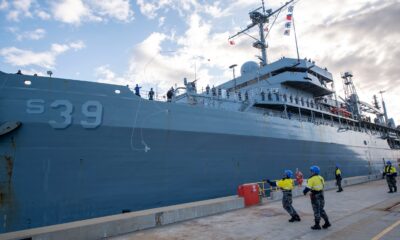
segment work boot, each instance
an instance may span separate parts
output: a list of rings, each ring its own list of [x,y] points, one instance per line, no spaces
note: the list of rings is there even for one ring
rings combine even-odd
[[[397,192],[397,186],[394,187],[394,192]]]
[[[297,216],[296,214],[295,219],[295,220],[300,222],[301,220],[298,214]]]
[[[391,190],[387,193],[393,193],[393,191]]]
[[[296,221],[296,217],[294,214],[291,219],[287,220],[290,222],[295,222]]]
[[[312,228],[310,229],[317,230],[321,230],[321,225],[320,227],[319,221],[315,221],[315,225],[310,227]]]
[[[331,225],[329,221],[326,221],[322,227],[324,229],[326,229],[330,227]]]

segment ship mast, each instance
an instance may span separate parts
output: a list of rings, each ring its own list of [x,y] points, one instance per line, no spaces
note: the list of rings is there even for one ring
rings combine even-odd
[[[266,50],[268,46],[265,39],[264,30],[264,24],[265,24],[269,22],[269,18],[279,12],[284,8],[293,2],[295,0],[291,0],[287,2],[279,8],[274,11],[272,11],[272,9],[265,10],[264,1],[265,0],[262,0],[262,6],[250,12],[249,11],[249,16],[252,21],[252,23],[250,24],[244,29],[231,36],[230,36],[228,40],[230,40],[242,34],[244,34],[248,35],[246,32],[252,28],[256,26],[258,26],[259,30],[259,39],[258,39],[253,43],[253,47],[260,49],[261,53],[261,65],[264,66],[267,64],[267,52]],[[262,9],[262,13],[258,11]]]
[[[381,94],[382,104],[383,109],[384,113],[383,113],[385,121],[385,125],[388,125],[388,119],[386,107],[383,97],[383,93],[387,92],[385,91],[380,91],[379,93]]]

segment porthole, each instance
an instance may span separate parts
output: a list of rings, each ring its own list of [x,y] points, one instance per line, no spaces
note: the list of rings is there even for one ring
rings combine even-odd
[[[118,90],[113,91],[117,94],[120,94],[121,92],[121,91],[117,89]]]
[[[30,80],[26,80],[25,79],[24,84],[28,86],[31,85],[31,81]]]

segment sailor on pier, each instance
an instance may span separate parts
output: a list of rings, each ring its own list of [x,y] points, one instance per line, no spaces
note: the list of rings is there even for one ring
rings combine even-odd
[[[336,183],[337,187],[338,185],[338,191],[336,192],[342,192],[343,190],[341,183],[342,179],[341,170],[339,167],[339,165],[336,165],[335,173]]]
[[[290,218],[289,222],[301,221],[301,220],[299,216],[295,210],[292,205],[292,191],[294,187],[294,182],[292,178],[293,174],[294,173],[290,170],[285,170],[284,172],[284,176],[285,177],[280,180],[276,181],[272,181],[268,180],[267,181],[271,186],[275,186],[279,187],[282,191],[283,195],[282,202],[283,207],[291,216],[291,220]]]
[[[383,173],[386,178],[389,189],[389,193],[397,192],[396,180],[397,172],[395,167],[393,166],[392,165],[391,161],[387,161],[387,163],[384,169],[384,173]]]
[[[307,187],[302,191],[305,196],[310,190],[311,192],[310,197],[315,219],[315,225],[310,228],[314,230],[321,230],[320,221],[321,217],[325,220],[325,224],[321,227],[325,229],[330,227],[331,225],[329,221],[328,217],[324,209],[324,193],[323,191],[325,182],[323,177],[319,175],[321,169],[317,166],[313,166],[309,168],[312,174],[312,175],[307,181]]]

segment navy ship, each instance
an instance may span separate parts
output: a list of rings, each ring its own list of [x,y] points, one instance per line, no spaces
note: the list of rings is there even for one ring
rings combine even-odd
[[[375,104],[369,104],[360,100],[354,87],[352,72],[347,72],[342,75],[346,96],[339,100],[334,90],[332,73],[307,59],[283,58],[271,63],[267,62],[266,43],[263,29],[269,18],[290,5],[291,1],[274,11],[259,8],[249,13],[252,23],[238,35],[254,27],[259,27],[260,38],[254,44],[261,52],[260,62],[247,62],[241,66],[240,75],[214,88],[201,92],[196,90],[196,82],[185,80],[180,95],[177,90],[169,101],[152,101],[137,96],[126,86],[0,72],[0,233],[8,232],[169,205],[234,195],[239,184],[259,181],[265,177],[278,178],[284,169],[299,169],[306,173],[310,165],[319,165],[323,176],[331,180],[335,164],[341,165],[346,177],[380,173],[386,160],[400,161],[400,131],[387,116],[385,106],[381,109],[376,98]]]

